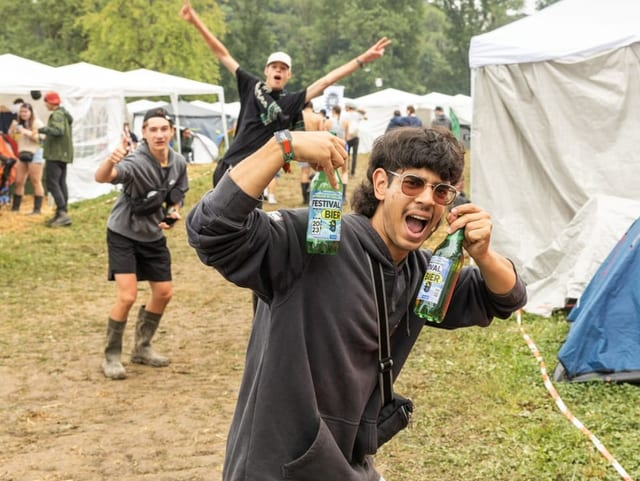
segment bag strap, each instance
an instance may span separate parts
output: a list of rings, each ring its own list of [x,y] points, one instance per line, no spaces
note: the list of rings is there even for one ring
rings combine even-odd
[[[388,324],[386,295],[383,280],[384,276],[382,267],[380,263],[372,260],[369,254],[368,259],[374,287],[374,296],[376,301],[377,307],[378,345],[378,375],[382,400],[382,405],[384,405],[392,400],[393,396],[393,383],[392,374],[393,360],[391,356],[389,329]]]

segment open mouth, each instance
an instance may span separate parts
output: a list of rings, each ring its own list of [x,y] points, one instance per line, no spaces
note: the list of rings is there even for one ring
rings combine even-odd
[[[427,217],[415,215],[408,215],[405,220],[408,229],[411,234],[418,236],[423,234],[428,224],[430,219]]]

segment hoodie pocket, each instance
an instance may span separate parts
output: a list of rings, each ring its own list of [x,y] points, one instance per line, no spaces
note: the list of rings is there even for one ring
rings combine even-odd
[[[329,480],[352,481],[362,481],[370,479],[372,468],[366,461],[361,464],[351,465],[346,459],[334,439],[324,420],[320,419],[320,423],[317,435],[308,450],[300,457],[283,466],[283,476],[284,480],[301,481],[325,481]]]

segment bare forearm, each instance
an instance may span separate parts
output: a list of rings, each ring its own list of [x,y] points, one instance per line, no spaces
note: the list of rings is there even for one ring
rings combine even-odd
[[[306,101],[310,100],[313,98],[320,96],[325,89],[345,77],[351,74],[360,68],[355,58],[341,66],[333,70],[323,77],[317,80],[307,88],[306,95]]]
[[[512,290],[516,284],[516,275],[512,263],[507,259],[493,251],[489,250],[485,256],[481,259],[474,259],[482,274],[488,289],[495,294],[506,294]]]
[[[196,14],[193,11],[190,21],[199,32],[207,44],[210,49],[225,67],[234,75],[239,65],[231,55],[226,47],[206,26]]]
[[[335,69],[316,81],[307,88],[306,97],[307,101],[320,95],[327,87],[331,85],[361,68],[366,64],[374,61],[382,56],[386,47],[392,42],[384,36],[365,52],[352,59],[340,67]]]
[[[249,156],[232,169],[228,174],[242,191],[255,198],[259,197],[284,163],[283,150],[275,138],[271,138],[265,145]],[[313,165],[316,170],[325,170],[331,182],[335,183],[333,172],[335,168],[342,166],[346,160],[346,153],[344,141],[325,131],[311,131],[307,132],[297,131],[290,133],[292,137],[292,148],[295,158],[303,159]]]

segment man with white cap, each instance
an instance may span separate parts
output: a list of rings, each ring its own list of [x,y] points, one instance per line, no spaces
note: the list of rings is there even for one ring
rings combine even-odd
[[[304,90],[290,93],[283,90],[292,74],[291,70],[292,64],[290,56],[282,51],[274,52],[268,57],[264,71],[264,80],[249,72],[243,70],[221,41],[209,31],[191,6],[188,0],[183,0],[184,3],[180,12],[181,17],[195,26],[220,62],[236,77],[241,106],[234,139],[216,168],[213,178],[215,185],[229,168],[234,166],[266,143],[277,131],[293,128],[293,124],[301,114],[305,102],[320,95],[329,86],[382,56],[385,48],[392,42],[385,37],[380,39],[364,53],[335,69],[313,83]]]

